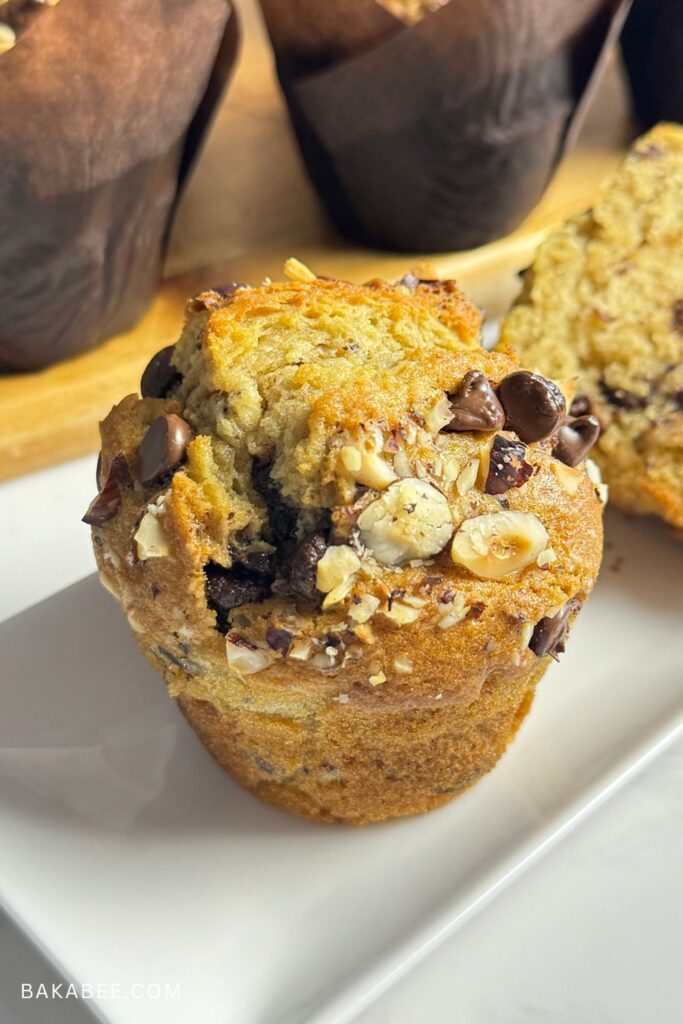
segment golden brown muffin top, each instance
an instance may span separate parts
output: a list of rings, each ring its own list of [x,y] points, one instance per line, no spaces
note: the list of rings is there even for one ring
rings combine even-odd
[[[201,639],[201,655],[225,665],[226,683],[250,676],[286,679],[293,688],[327,676],[338,689],[359,680],[371,690],[388,682],[425,690],[456,688],[459,699],[470,699],[493,670],[527,671],[534,658],[562,650],[563,626],[592,588],[601,554],[601,502],[585,469],[586,427],[566,418],[566,399],[557,384],[518,370],[514,358],[480,348],[480,315],[451,282],[421,282],[409,275],[395,287],[379,280],[363,285],[317,278],[295,261],[288,262],[289,282],[206,292],[190,302],[184,331],[175,348],[155,360],[143,378],[144,399],[129,395],[102,423],[101,497],[89,514],[102,573],[137,628],[154,633],[166,651],[180,628]]]

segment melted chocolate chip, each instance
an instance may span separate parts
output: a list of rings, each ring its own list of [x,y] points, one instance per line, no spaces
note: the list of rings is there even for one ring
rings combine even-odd
[[[271,476],[272,462],[268,461],[253,463],[252,474],[253,485],[265,502],[268,512],[270,533],[272,541],[278,549],[280,555],[287,555],[294,547],[298,514],[298,509],[292,505],[283,497],[279,488]]]
[[[328,545],[327,537],[323,531],[316,531],[299,544],[292,556],[289,583],[289,589],[296,595],[308,600],[318,602],[322,596],[316,586],[316,576],[317,564],[327,549]]]
[[[267,628],[265,638],[267,643],[272,649],[277,651],[286,656],[288,653],[293,640],[293,634],[285,629],[269,624]]]
[[[238,567],[228,569],[215,563],[209,563],[204,567],[206,597],[209,608],[215,612],[217,617],[217,627],[221,633],[226,633],[230,627],[229,612],[245,604],[260,601],[267,596],[270,590],[270,582],[267,578],[246,572]]]
[[[237,547],[233,547],[230,552],[233,561],[238,563],[247,570],[258,575],[272,576],[274,572],[274,556],[272,553],[263,551],[253,551],[248,549]]]
[[[592,413],[591,412],[592,407],[589,397],[582,393],[578,393],[572,402],[569,411],[570,415],[574,417],[578,417]]]
[[[82,521],[91,526],[101,526],[115,516],[120,506],[121,500],[121,487],[128,483],[130,478],[128,463],[122,453],[117,453],[112,460],[106,478],[97,495],[82,518]],[[98,479],[102,478],[102,465],[100,456],[97,473]]]
[[[140,481],[145,485],[151,485],[159,482],[176,469],[183,459],[188,445],[192,438],[192,431],[189,425],[180,417],[174,414],[165,414],[155,419],[147,431],[138,451],[138,470]]]
[[[175,346],[169,345],[158,352],[154,355],[143,372],[140,384],[140,390],[143,398],[164,398],[181,379],[181,374],[172,364],[172,358]]]
[[[527,371],[516,371],[503,379],[497,388],[497,394],[505,412],[505,428],[515,432],[522,441],[529,443],[549,437],[556,429],[566,412],[565,399],[557,385],[545,378]]]
[[[587,415],[568,420],[560,426],[557,432],[552,452],[553,456],[570,467],[574,467],[583,460],[595,443],[600,435],[601,427],[597,418],[591,415]]]
[[[600,387],[607,402],[615,407],[624,409],[630,411],[644,408],[647,403],[646,398],[640,396],[624,388],[612,388],[603,381],[600,381]]]
[[[565,651],[565,642],[571,615],[581,607],[581,602],[576,598],[571,598],[555,616],[542,618],[536,625],[529,643],[529,647],[539,658],[549,655],[557,660],[557,656]]]
[[[448,432],[467,431],[490,431],[502,428],[505,418],[503,409],[492,386],[484,374],[479,371],[471,371],[464,377],[458,391],[448,395],[451,405],[452,419],[443,429]]]
[[[533,468],[525,459],[526,447],[523,443],[511,440],[500,435],[496,435],[494,439],[490,454],[489,468],[484,489],[486,494],[497,495],[502,494],[513,488],[521,487],[533,473]]]

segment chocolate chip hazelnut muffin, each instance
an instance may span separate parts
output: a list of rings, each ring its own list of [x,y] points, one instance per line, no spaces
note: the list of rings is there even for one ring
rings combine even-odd
[[[545,240],[526,279],[522,294],[503,324],[501,345],[514,348],[524,362],[549,375],[577,379],[573,427],[565,427],[566,440],[577,428],[592,433],[585,415],[598,417],[601,432],[593,453],[617,505],[633,513],[658,515],[680,533],[683,529],[683,167],[683,127],[663,123],[638,140],[615,175],[606,182],[593,209],[572,220]]]
[[[162,673],[182,711],[216,759],[258,797],[310,818],[359,824],[428,810],[448,801],[493,767],[528,711],[538,679],[564,648],[568,628],[592,589],[601,558],[601,500],[584,460],[589,438],[561,438],[568,420],[563,386],[520,369],[512,356],[485,352],[479,344],[480,315],[451,281],[354,284],[316,277],[296,261],[288,261],[286,282],[208,291],[190,301],[181,339],[153,359],[143,375],[140,395],[126,396],[103,421],[97,496],[87,513],[102,581],[121,604],[145,657]]]

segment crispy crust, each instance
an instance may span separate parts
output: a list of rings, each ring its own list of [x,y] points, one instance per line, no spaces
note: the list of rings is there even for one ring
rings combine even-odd
[[[477,344],[478,313],[451,287],[410,291],[378,283],[366,287],[319,281],[310,284],[269,286],[242,293],[207,315],[193,306],[175,358],[186,380],[167,401],[127,396],[102,423],[103,466],[122,452],[130,466],[132,481],[121,486],[121,506],[113,519],[92,533],[102,580],[120,601],[145,656],[162,673],[184,713],[216,758],[258,796],[307,816],[358,823],[424,811],[451,798],[494,765],[529,706],[534,687],[549,662],[528,649],[529,629],[575,595],[583,602],[592,589],[601,558],[601,504],[585,472],[571,470],[569,489],[546,442],[528,446],[534,475],[505,497],[511,511],[534,512],[548,531],[555,561],[500,579],[480,579],[452,562],[448,549],[424,563],[372,569],[359,573],[359,592],[381,603],[371,622],[358,627],[350,620],[351,598],[325,612],[277,594],[238,610],[239,635],[263,652],[267,625],[283,626],[321,652],[317,659],[298,660],[272,651],[267,667],[249,675],[228,667],[225,640],[206,601],[204,568],[209,559],[228,566],[232,539],[267,526],[267,514],[250,488],[243,446],[260,455],[280,403],[287,413],[271,454],[283,488],[301,498],[303,512],[310,496],[342,513],[352,508],[338,497],[343,488],[330,472],[328,454],[340,435],[381,412],[385,421],[426,407],[475,368],[497,381],[517,366],[509,357],[484,352]],[[148,425],[163,411],[181,413],[200,431],[189,448],[187,461],[160,493],[151,495],[135,480],[137,451]],[[498,500],[474,488],[463,496],[439,475],[436,463],[466,465],[486,440],[481,434],[438,434],[445,445],[429,454],[419,435],[404,447],[411,460],[419,454],[448,501],[455,521],[501,509]],[[327,349],[359,329],[358,311],[382,327],[371,348],[352,351],[340,385],[340,357]],[[132,537],[151,508],[162,524],[166,555],[141,560]],[[415,622],[398,623],[388,615],[390,590],[415,601]],[[268,345],[273,324],[277,326],[275,352],[286,364],[273,378],[279,391],[268,390]],[[206,412],[230,393],[242,403],[234,414],[212,423]],[[456,592],[465,612],[448,629],[439,624]],[[245,395],[255,394],[254,380],[260,388],[260,421],[244,408]],[[224,441],[240,414],[252,425],[230,444]],[[344,656],[324,664],[329,642],[339,644]],[[300,337],[311,335],[324,339],[303,352]],[[387,352],[391,354],[392,389],[385,375]],[[293,420],[297,425],[297,445],[287,438]],[[297,363],[293,378],[285,375],[291,362]],[[424,349],[414,348],[414,327]]]

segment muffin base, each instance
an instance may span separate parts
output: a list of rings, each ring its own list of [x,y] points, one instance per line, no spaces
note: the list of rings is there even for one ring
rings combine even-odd
[[[217,709],[212,703],[187,696],[177,698],[181,710],[211,754],[243,786],[266,803],[277,805],[301,816],[328,823],[340,822],[359,825],[395,817],[422,813],[448,802],[493,768],[531,707],[536,685],[544,673],[548,659],[543,659],[533,670],[513,678],[491,675],[475,702],[424,709],[389,708],[381,711],[333,701],[304,718],[297,719],[236,708],[230,712]]]

